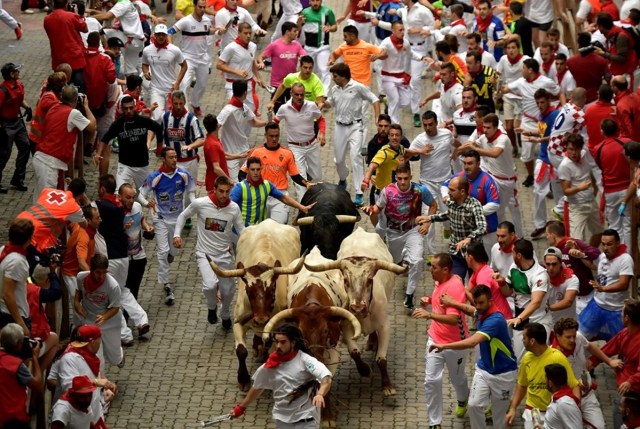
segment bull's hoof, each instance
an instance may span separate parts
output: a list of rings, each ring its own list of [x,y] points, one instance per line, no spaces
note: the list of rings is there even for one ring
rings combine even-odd
[[[336,420],[335,419],[332,419],[328,420],[322,420],[321,428],[337,428]]]
[[[396,391],[395,387],[392,385],[388,386],[383,387],[383,393],[384,397],[395,396],[397,392]]]

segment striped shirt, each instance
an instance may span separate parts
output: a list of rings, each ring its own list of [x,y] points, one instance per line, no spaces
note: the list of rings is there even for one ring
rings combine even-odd
[[[232,190],[230,196],[231,200],[240,206],[245,226],[257,224],[266,219],[267,209],[267,197],[271,196],[278,199],[282,198],[283,194],[277,188],[274,184],[267,180],[256,186],[252,186],[246,179],[241,182],[237,183]]]
[[[203,139],[204,135],[198,119],[194,114],[190,112],[180,117],[175,117],[171,110],[164,112],[162,119],[162,123],[164,131],[163,141],[165,147],[170,147],[174,149],[178,156],[178,163],[195,158],[198,152],[197,148],[185,151],[182,151],[182,147],[190,144],[199,139]]]
[[[429,221],[434,222],[443,222],[449,220],[451,224],[451,236],[450,240],[449,253],[456,254],[456,244],[461,241],[467,238],[480,241],[487,230],[487,224],[481,203],[475,198],[468,196],[463,203],[459,205],[450,199],[445,202],[449,210],[444,213],[438,213],[428,216]]]

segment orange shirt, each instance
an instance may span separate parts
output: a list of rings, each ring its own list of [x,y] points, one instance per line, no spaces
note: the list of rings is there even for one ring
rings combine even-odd
[[[360,40],[356,45],[351,46],[344,43],[337,48],[335,52],[336,56],[344,56],[344,63],[348,65],[350,69],[352,78],[358,82],[366,86],[371,86],[372,66],[370,56],[380,54],[382,50],[376,46]]]
[[[299,175],[299,171],[295,163],[295,159],[292,152],[288,149],[280,147],[276,150],[270,150],[263,146],[255,149],[251,154],[251,156],[259,157],[262,162],[262,170],[261,175],[264,180],[268,180],[274,184],[280,191],[287,191],[288,185],[287,173],[291,176]],[[241,169],[246,172],[246,166]]]
[[[71,232],[67,241],[67,245],[63,259],[63,262],[61,271],[63,275],[70,276],[76,276],[80,270],[78,259],[82,259],[88,264],[95,252],[95,241],[91,239],[85,229],[77,223],[72,223],[70,228]]]

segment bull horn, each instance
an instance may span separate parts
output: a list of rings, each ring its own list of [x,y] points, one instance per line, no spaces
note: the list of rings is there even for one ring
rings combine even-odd
[[[335,216],[339,223],[356,223],[361,220],[360,216],[344,215],[335,215]]]
[[[345,309],[340,307],[335,306],[331,306],[331,315],[341,317],[345,319],[351,323],[354,329],[354,335],[351,339],[356,340],[361,336],[361,325],[359,321],[352,313]]]
[[[286,309],[279,312],[272,317],[268,322],[263,329],[262,337],[264,341],[268,340],[272,330],[283,320],[293,317],[294,313],[294,309]]]
[[[306,251],[300,259],[299,257],[299,260],[296,266],[292,267],[286,266],[288,267],[274,267],[273,270],[274,275],[286,275],[295,274],[299,273],[303,266],[306,255]]]
[[[395,264],[391,262],[378,260],[376,263],[376,267],[378,270],[383,269],[381,270],[386,270],[392,272],[396,274],[401,274],[405,273],[408,269],[408,266],[403,266]]]
[[[312,272],[322,272],[335,269],[340,269],[341,267],[341,262],[339,261],[329,261],[331,262],[324,263],[317,265],[310,265],[306,263],[304,265],[306,269]]]
[[[236,277],[240,277],[244,275],[246,270],[244,268],[227,270],[221,268],[207,255],[205,255],[212,268],[216,275],[223,278]]]
[[[314,216],[306,216],[300,218],[296,220],[294,220],[293,225],[296,226],[305,226],[310,225],[312,224],[314,220]]]

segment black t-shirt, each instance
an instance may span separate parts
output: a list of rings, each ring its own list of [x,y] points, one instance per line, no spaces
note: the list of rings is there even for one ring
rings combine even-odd
[[[113,138],[118,138],[119,148],[119,162],[130,167],[145,167],[149,165],[149,159],[147,143],[147,135],[148,131],[155,132],[157,141],[163,142],[163,129],[161,125],[147,117],[141,116],[136,114],[131,121],[126,121],[122,115],[112,124],[102,140],[104,142],[110,142]]]
[[[530,22],[523,17],[522,17],[514,23],[515,25],[514,33],[519,35],[521,43],[523,54],[533,58],[534,54],[532,38],[532,33],[533,29]]]
[[[117,206],[110,201],[102,200],[97,200],[96,204],[102,220],[98,230],[105,240],[108,259],[118,259],[128,257],[128,237],[124,229],[124,221],[125,215],[124,208]]]

